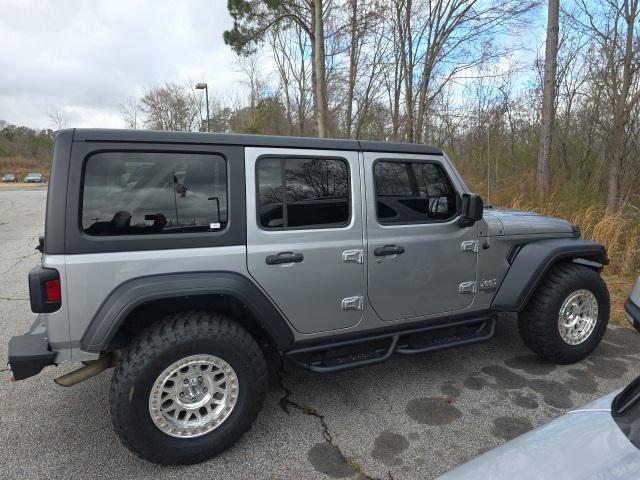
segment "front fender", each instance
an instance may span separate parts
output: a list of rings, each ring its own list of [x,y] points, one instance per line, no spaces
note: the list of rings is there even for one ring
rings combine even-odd
[[[517,311],[522,311],[540,282],[551,267],[560,260],[570,260],[597,268],[601,268],[609,262],[606,250],[601,244],[592,241],[574,238],[561,238],[535,241],[521,247],[503,280],[493,300],[492,305],[492,310]]]
[[[81,349],[88,352],[100,352],[106,350],[121,325],[133,310],[144,303],[156,300],[178,297],[218,294],[226,295],[236,298],[249,309],[279,349],[286,351],[293,343],[293,334],[282,314],[275,307],[258,288],[255,284],[241,274],[230,272],[190,272],[181,273],[154,275],[132,279],[120,285],[111,292],[95,314],[82,338]]]

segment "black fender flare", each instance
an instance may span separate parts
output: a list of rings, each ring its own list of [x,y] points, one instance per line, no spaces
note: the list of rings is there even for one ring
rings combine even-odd
[[[518,252],[503,280],[492,302],[492,310],[515,311],[522,311],[540,282],[551,267],[557,262],[563,260],[570,260],[600,270],[609,262],[606,250],[601,244],[592,241],[574,238],[562,238],[560,239],[549,239],[536,241],[523,245]]]
[[[293,333],[284,317],[260,289],[250,280],[241,274],[230,272],[209,271],[207,272],[192,272],[150,275],[129,280],[119,285],[109,294],[92,319],[81,340],[81,349],[88,352],[98,352],[105,351],[127,317],[136,307],[148,302],[180,297],[218,294],[230,296],[238,300],[248,308],[280,351],[287,351],[293,343]]]

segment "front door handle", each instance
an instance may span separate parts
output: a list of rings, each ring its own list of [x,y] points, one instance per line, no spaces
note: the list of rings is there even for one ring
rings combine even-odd
[[[381,256],[398,255],[404,253],[405,249],[401,246],[391,245],[384,245],[386,246],[375,248],[374,251],[374,256]]]
[[[274,255],[267,256],[265,260],[267,265],[274,265],[290,263],[298,263],[303,261],[304,257],[302,253],[286,252],[281,252]]]

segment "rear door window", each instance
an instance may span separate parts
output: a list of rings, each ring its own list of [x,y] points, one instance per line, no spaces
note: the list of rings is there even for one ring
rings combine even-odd
[[[224,229],[227,223],[227,183],[226,162],[223,157],[213,154],[204,154],[133,152],[105,152],[92,155],[87,161],[85,167],[81,222],[83,231],[93,236],[160,234],[218,231]]]
[[[348,225],[350,218],[350,193],[349,172],[347,162],[342,159],[312,158],[279,158],[267,157],[259,160],[257,166],[258,210],[260,226],[267,229],[317,228],[330,227],[340,227]]]

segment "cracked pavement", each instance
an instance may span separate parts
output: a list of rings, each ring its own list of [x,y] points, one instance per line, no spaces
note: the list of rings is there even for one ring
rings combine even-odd
[[[494,339],[482,344],[429,354],[395,357],[380,366],[324,375],[303,371],[288,363],[272,365],[270,388],[265,405],[254,426],[232,449],[205,463],[187,467],[159,467],[134,457],[121,445],[111,428],[108,410],[109,371],[71,388],[58,387],[52,379],[77,367],[73,365],[46,368],[42,374],[22,382],[8,383],[9,372],[5,370],[8,338],[24,333],[35,320],[28,303],[27,273],[39,260],[34,248],[43,229],[45,198],[44,191],[0,191],[0,209],[4,225],[0,225],[0,298],[0,478],[50,479],[55,478],[158,478],[293,479],[351,478],[370,479],[431,479],[505,441],[622,386],[640,374],[640,334],[628,328],[610,327],[602,344],[592,357],[576,365],[556,366],[540,362],[521,343],[513,317],[505,315],[498,323]]]

